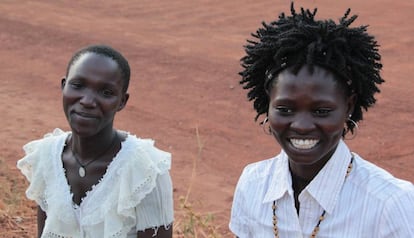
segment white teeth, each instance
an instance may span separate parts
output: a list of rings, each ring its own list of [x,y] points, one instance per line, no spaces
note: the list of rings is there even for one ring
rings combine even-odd
[[[290,141],[295,148],[302,149],[310,149],[314,147],[319,141],[320,140],[312,139],[290,139]]]

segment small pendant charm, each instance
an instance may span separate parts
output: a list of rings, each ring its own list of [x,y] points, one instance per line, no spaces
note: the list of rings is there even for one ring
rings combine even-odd
[[[82,167],[80,167],[78,173],[79,171],[79,176],[81,177],[85,177],[86,172],[84,168]]]

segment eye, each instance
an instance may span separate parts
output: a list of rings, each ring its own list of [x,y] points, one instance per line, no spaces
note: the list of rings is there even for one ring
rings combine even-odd
[[[325,108],[318,108],[320,109],[316,109],[314,112],[315,115],[318,116],[322,117],[326,116],[330,115],[329,114],[332,110],[333,109]]]
[[[293,109],[288,107],[282,106],[277,106],[275,109],[278,113],[284,115],[288,115],[293,113]]]
[[[109,89],[106,89],[102,90],[102,95],[105,97],[109,97],[114,95],[114,91]]]
[[[83,86],[83,84],[79,82],[71,82],[69,85],[74,89],[81,89]]]

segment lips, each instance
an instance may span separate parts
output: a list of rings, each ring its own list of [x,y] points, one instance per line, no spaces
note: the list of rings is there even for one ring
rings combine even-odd
[[[76,112],[72,113],[79,117],[87,119],[97,119],[98,117],[97,115],[89,113],[84,112],[80,112],[74,111]]]
[[[306,150],[314,148],[319,142],[319,140],[317,139],[302,139],[294,138],[290,139],[290,141],[291,145],[297,149]]]

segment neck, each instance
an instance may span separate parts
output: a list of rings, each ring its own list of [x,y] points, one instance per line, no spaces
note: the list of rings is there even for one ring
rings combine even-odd
[[[334,149],[322,157],[314,163],[310,164],[296,163],[294,160],[289,158],[289,167],[291,174],[302,179],[303,180],[311,181],[319,172],[325,165],[330,159],[334,153],[336,149]]]
[[[116,130],[111,130],[111,131],[99,133],[99,134],[89,137],[82,137],[74,133],[73,132],[70,141],[72,153],[76,154],[80,160],[87,160],[95,158],[98,155],[103,153],[113,147],[114,141],[116,138]]]
[[[291,160],[289,160],[289,168],[292,175],[292,177],[296,178],[302,182],[306,181],[310,182],[319,172],[325,165],[329,160],[330,157],[326,157],[329,159],[322,159],[313,164],[298,164]]]

